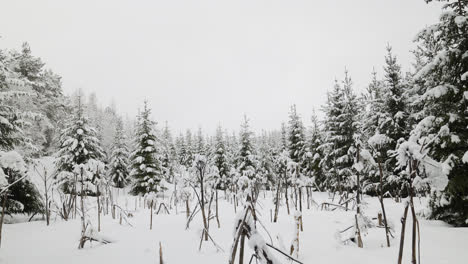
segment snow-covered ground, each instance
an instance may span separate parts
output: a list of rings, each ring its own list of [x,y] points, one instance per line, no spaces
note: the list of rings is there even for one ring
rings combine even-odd
[[[228,262],[228,253],[232,244],[233,222],[235,215],[233,205],[224,199],[224,194],[221,191],[219,208],[221,227],[217,227],[216,220],[210,221],[210,234],[224,251],[217,251],[211,242],[204,242],[201,251],[198,250],[201,230],[201,215],[197,215],[187,231],[185,228],[186,220],[183,203],[177,209],[173,207],[169,215],[155,214],[153,218],[153,229],[149,231],[149,210],[141,207],[134,212],[134,217],[129,219],[132,226],[119,223],[119,219],[112,219],[111,214],[103,216],[101,234],[113,242],[110,244],[102,245],[96,242],[89,244],[82,250],[77,249],[81,230],[79,219],[68,221],[54,219],[49,227],[42,221],[5,225],[0,253],[0,263],[71,263],[159,263],[159,245],[161,241],[164,263],[197,263],[216,264]],[[401,224],[399,220],[403,211],[403,203],[397,203],[387,198],[385,202],[390,222],[395,225],[394,236],[389,249],[385,245],[384,229],[380,228],[371,229],[363,239],[364,249],[359,248],[352,243],[345,245],[339,241],[338,231],[350,226],[354,220],[354,212],[338,210],[334,211],[323,211],[316,207],[304,209],[303,216],[304,231],[300,233],[299,259],[304,263],[396,263]],[[439,221],[420,220],[421,240],[421,263],[465,263],[468,258],[468,228],[453,228]],[[271,236],[274,245],[288,252],[294,232],[294,223],[293,214],[288,215],[285,206],[281,206],[278,224],[270,222],[270,210],[274,210],[271,193],[262,194],[257,207],[259,217]],[[363,212],[370,217],[376,217],[380,207],[377,198],[365,197],[366,206]],[[121,195],[118,200],[121,206],[131,211],[135,210],[135,197]],[[404,263],[410,263],[411,224],[408,225],[405,243]],[[327,193],[314,193],[313,197],[318,204],[329,199]],[[423,204],[416,200],[417,211],[423,210]],[[269,234],[262,230],[265,241],[270,242]],[[247,248],[246,264],[252,252]],[[277,255],[283,264],[290,262]],[[92,221],[97,225],[97,219],[93,217]],[[90,207],[93,201],[89,200]]]

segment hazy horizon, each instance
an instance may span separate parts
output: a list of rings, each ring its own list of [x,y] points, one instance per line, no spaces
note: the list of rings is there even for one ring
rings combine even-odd
[[[440,12],[440,4],[426,5],[423,0],[367,1],[246,1],[225,2],[212,0],[196,1],[142,1],[137,3],[129,1],[82,1],[72,4],[57,0],[45,1],[19,1],[2,3],[3,10],[10,10],[0,16],[0,47],[20,49],[22,42],[29,42],[34,55],[42,58],[46,66],[62,76],[64,93],[70,94],[80,87],[87,94],[95,92],[101,105],[109,105],[113,99],[120,114],[134,116],[146,98],[159,125],[167,121],[175,134],[188,128],[196,129],[200,126],[208,133],[214,132],[218,124],[229,130],[238,130],[244,114],[248,114],[254,131],[278,129],[282,121],[286,121],[290,105],[295,104],[304,121],[308,124],[313,107],[318,111],[326,98],[326,91],[332,88],[335,78],[342,80],[345,67],[349,70],[356,91],[361,91],[369,82],[374,67],[381,77],[387,43],[391,44],[404,72],[410,69],[412,58],[410,51],[414,46],[412,41],[416,33],[425,26],[437,22]]]

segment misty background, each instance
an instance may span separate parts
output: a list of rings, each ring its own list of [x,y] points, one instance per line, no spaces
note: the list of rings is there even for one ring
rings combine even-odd
[[[228,1],[210,0],[194,1],[186,0],[164,1],[81,1],[73,3],[58,0],[42,1],[16,1],[2,1],[0,8],[5,11],[0,17],[0,48],[20,48],[23,41],[31,43],[33,54],[42,58],[46,65],[61,75],[65,93],[70,94],[80,87],[87,93],[95,92],[102,105],[109,105],[113,100],[122,114],[133,117],[146,98],[153,111],[153,117],[161,124],[167,120],[174,132],[201,127],[208,132],[213,131],[219,123],[225,128],[238,130],[244,113],[249,116],[253,130],[277,129],[286,118],[290,105],[294,104],[307,125],[313,109],[320,115],[320,106],[325,102],[327,90],[332,88],[335,78],[341,80],[347,67],[358,92],[363,90],[370,80],[373,67],[381,77],[386,44],[391,44],[404,73],[410,69],[412,41],[416,33],[426,25],[435,23],[441,11],[439,4],[426,5],[422,0],[374,0],[352,1],[346,0],[314,1],[306,0],[294,1],[248,0]]]

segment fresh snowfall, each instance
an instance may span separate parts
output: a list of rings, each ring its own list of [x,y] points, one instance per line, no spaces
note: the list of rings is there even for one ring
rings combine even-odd
[[[0,264],[28,263],[142,263],[269,264],[292,263],[414,263],[468,263],[468,1],[442,1],[443,6],[437,22],[422,29],[415,36],[411,70],[405,73],[390,43],[382,52],[383,68],[371,73],[365,89],[358,92],[348,71],[328,89],[325,105],[315,106],[320,113],[305,117],[312,122],[306,126],[295,105],[290,105],[288,118],[275,129],[256,133],[250,118],[245,114],[238,129],[231,132],[220,124],[214,134],[200,129],[174,133],[168,122],[156,120],[150,101],[142,101],[136,117],[120,114],[115,105],[102,107],[94,93],[87,94],[81,90],[66,96],[62,89],[61,77],[32,52],[32,47],[26,42],[17,49],[0,49]],[[429,6],[438,1],[425,0]]]

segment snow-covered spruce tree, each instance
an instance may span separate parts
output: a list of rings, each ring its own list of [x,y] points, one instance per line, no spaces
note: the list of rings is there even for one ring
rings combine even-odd
[[[22,117],[20,118],[27,121],[27,126],[22,126],[22,135],[29,140],[22,140],[25,144],[17,145],[17,149],[23,154],[29,156],[37,156],[41,154],[43,150],[52,146],[52,141],[55,136],[55,128],[59,119],[57,114],[62,113],[63,107],[59,107],[62,101],[60,77],[49,71],[43,71],[43,64],[39,58],[33,57],[28,44],[24,42],[22,52],[13,51],[0,51],[0,91],[4,93],[2,96],[2,105],[7,105],[16,109],[21,109]],[[17,96],[21,94],[30,96]]]
[[[300,167],[301,174],[304,164],[304,157],[306,144],[305,140],[304,131],[304,127],[302,122],[296,110],[296,105],[292,105],[290,111],[289,115],[288,130],[288,147],[289,153],[291,160],[297,163]]]
[[[289,155],[292,161],[295,165],[294,172],[291,178],[291,184],[294,189],[295,201],[296,210],[298,205],[296,201],[299,201],[299,207],[302,212],[302,188],[306,185],[304,177],[304,171],[306,167],[306,160],[305,160],[307,151],[306,146],[306,141],[304,133],[304,127],[299,115],[297,113],[295,104],[290,108],[288,127],[288,141]]]
[[[380,142],[377,145],[369,143],[369,139],[378,133],[379,117],[378,113],[382,112],[383,106],[383,82],[377,78],[377,72],[373,70],[371,81],[362,95],[361,100],[363,109],[358,113],[359,127],[359,138],[362,143],[362,147],[369,149],[374,158],[381,163],[384,162],[380,154]],[[380,175],[378,170],[373,170],[371,169],[363,175],[362,180],[363,192],[372,195],[379,193],[380,179]],[[373,141],[372,141],[372,143],[378,143]]]
[[[316,184],[322,189],[325,179],[324,174],[322,168],[320,164],[323,157],[323,154],[319,146],[322,145],[322,132],[319,126],[319,121],[314,111],[311,118],[312,124],[308,130],[308,134],[306,138],[306,151],[304,154],[304,173],[308,178],[313,178]]]
[[[0,239],[4,215],[14,213],[24,213],[33,214],[40,213],[43,209],[39,194],[33,183],[28,180],[26,173],[26,168],[22,156],[15,150],[18,146],[29,142],[29,138],[24,135],[23,128],[28,124],[25,120],[27,114],[13,102],[18,99],[29,94],[15,89],[14,86],[25,85],[25,82],[21,76],[6,65],[5,57],[0,49],[0,193],[0,207],[2,207],[2,219],[0,219]]]
[[[124,188],[129,181],[129,161],[128,159],[129,155],[129,151],[126,142],[123,127],[123,123],[121,118],[118,118],[116,126],[115,131],[114,141],[111,150],[112,150],[109,165],[108,173],[109,177],[113,184],[117,188]]]
[[[24,130],[25,134],[30,138],[36,149],[32,151],[28,151],[28,155],[35,156],[44,152],[51,152],[55,146],[53,143],[56,139],[58,130],[57,127],[59,122],[65,112],[64,99],[61,86],[61,77],[49,70],[44,69],[45,65],[40,58],[33,56],[29,44],[25,42],[22,46],[21,52],[12,51],[10,63],[12,70],[21,76],[27,84],[27,89],[33,96],[28,97],[24,100],[18,102],[24,111],[31,111],[40,114],[40,118],[35,118],[30,121],[30,126]]]
[[[341,193],[353,186],[351,179],[352,172],[351,167],[353,163],[354,157],[349,151],[354,144],[354,135],[356,132],[357,99],[352,89],[352,81],[345,70],[345,77],[342,88],[336,80],[334,88],[328,95],[328,99],[324,109],[326,116],[324,129],[325,133],[324,143],[319,148],[325,155],[321,165],[323,164],[327,179],[327,186],[332,190]]]
[[[424,64],[414,78],[419,81],[422,90],[420,103],[422,110],[419,116],[424,117],[419,123],[418,130],[411,133],[421,133],[420,144],[427,144],[429,151],[428,155],[437,161],[449,164],[451,169],[448,175],[449,182],[442,194],[434,192],[431,204],[433,218],[443,220],[458,226],[468,226],[468,181],[466,175],[468,168],[468,135],[467,131],[468,123],[467,115],[468,95],[468,29],[468,3],[464,1],[447,1],[444,12],[441,16],[439,22],[424,29],[417,36],[419,48],[423,51]]]
[[[284,122],[283,124],[282,122],[281,127],[281,136],[280,140],[281,150],[287,150],[288,148],[288,135],[287,128]]]
[[[1,133],[0,142],[0,150],[12,150],[14,146],[22,142],[22,128],[25,122],[25,121],[22,117],[21,111],[15,106],[10,105],[9,101],[17,99],[18,97],[22,97],[28,95],[25,92],[12,90],[10,87],[11,83],[22,83],[21,79],[5,65],[6,63],[6,57],[0,49],[0,135]]]
[[[227,161],[231,170],[236,167],[236,161],[237,155],[239,148],[239,143],[237,139],[236,134],[233,132],[231,136],[229,134],[227,130],[225,130],[225,137],[226,147]],[[233,179],[230,179],[231,183],[233,183]]]
[[[105,156],[99,142],[96,131],[93,127],[89,125],[88,120],[84,115],[81,101],[81,97],[79,97],[75,111],[71,116],[65,129],[61,132],[60,141],[60,148],[56,154],[57,158],[56,163],[56,168],[58,175],[57,182],[65,193],[76,193],[76,175],[73,174],[74,168],[78,165],[87,163],[89,159],[98,160],[104,160]],[[91,190],[86,190],[87,194],[93,191]]]
[[[177,155],[177,160],[178,164],[185,166],[185,161],[187,154],[187,152],[185,140],[184,136],[181,134],[176,138],[175,143],[175,147]]]
[[[254,152],[253,138],[249,126],[249,121],[247,117],[248,116],[244,116],[244,120],[241,126],[241,129],[239,137],[239,149],[236,160],[237,170],[242,177],[246,177],[250,180],[254,180],[255,177],[256,159]]]
[[[143,110],[138,118],[139,122],[137,125],[135,139],[135,150],[131,156],[131,165],[132,169],[130,175],[133,179],[133,185],[131,191],[134,195],[142,195],[161,192],[162,188],[160,185],[161,180],[164,178],[165,172],[162,166],[162,159],[160,151],[158,147],[159,141],[154,130],[155,122],[150,119],[151,110],[148,107],[146,101]]]
[[[161,148],[162,154],[162,166],[166,172],[165,177],[168,182],[173,182],[173,180],[175,172],[175,163],[177,159],[177,155],[170,130],[168,125],[166,121],[165,127],[163,128],[162,135],[162,150]]]
[[[224,139],[223,132],[221,126],[217,127],[215,140],[214,155],[213,159],[214,161],[214,165],[218,171],[220,182],[218,188],[226,189],[231,183],[229,177],[229,171],[230,169],[228,164],[227,157],[226,145]]]
[[[43,204],[41,200],[40,195],[37,189],[27,176],[27,167],[21,155],[15,151],[0,151],[0,176],[4,181],[2,185],[0,182],[0,190],[2,193],[0,197],[0,205],[5,205],[4,210],[5,208],[4,214],[25,214],[34,215],[43,212]],[[7,190],[3,189],[9,185],[10,185]]]
[[[274,185],[276,185],[276,179],[274,179],[274,160],[273,158],[275,150],[273,148],[270,144],[268,136],[265,131],[262,131],[262,135],[257,139],[257,145],[256,147],[258,155],[257,156],[258,163],[257,164],[256,177],[261,184],[265,186],[265,188],[270,189]]]
[[[391,47],[387,45],[387,54],[385,58],[386,63],[384,67],[385,75],[383,82],[382,93],[383,101],[381,105],[376,105],[375,114],[378,119],[378,126],[375,133],[385,136],[387,140],[381,144],[378,157],[382,162],[383,168],[386,173],[386,190],[398,194],[402,191],[401,186],[398,181],[398,170],[396,164],[395,151],[398,146],[398,142],[409,136],[408,112],[407,91],[408,89],[407,84],[403,78],[401,73],[400,66],[397,62],[396,58],[392,53]]]
[[[7,151],[9,152],[0,151],[0,205],[1,209],[0,214],[0,243],[1,245],[3,222],[6,214],[19,213],[35,214],[43,211],[43,205],[40,199],[40,195],[34,185],[27,178],[26,167],[22,157],[15,151]]]
[[[195,151],[194,148],[193,138],[192,134],[190,130],[187,130],[185,136],[185,155],[183,161],[183,165],[184,165],[188,168],[190,168],[192,165],[194,158]]]
[[[194,147],[195,154],[202,155],[207,155],[206,150],[206,145],[204,136],[201,127],[199,127],[197,131],[197,134],[195,138]]]

